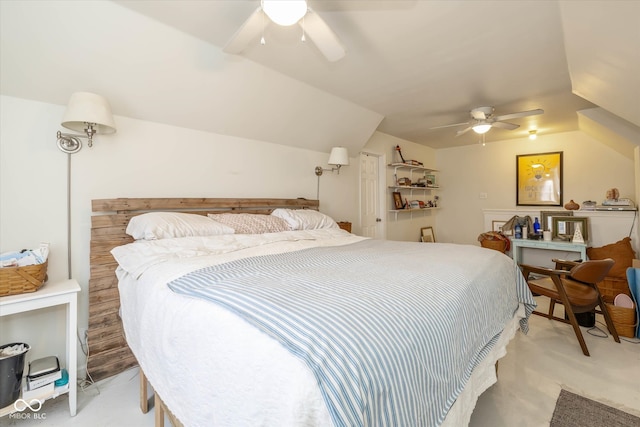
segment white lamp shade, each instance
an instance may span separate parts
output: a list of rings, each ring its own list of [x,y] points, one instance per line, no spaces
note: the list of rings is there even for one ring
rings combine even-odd
[[[96,133],[105,134],[113,133],[117,130],[108,101],[102,96],[86,92],[76,92],[71,96],[61,123],[63,127],[76,131],[81,132],[87,127],[86,123],[90,123],[95,124],[94,128]]]
[[[348,152],[347,148],[343,147],[333,147],[331,151],[329,159],[327,164],[334,165],[349,165],[349,159]]]
[[[489,131],[492,126],[491,124],[478,124],[472,127],[473,131],[479,134],[483,134]]]
[[[275,23],[282,26],[290,26],[298,22],[307,12],[307,5],[306,0],[262,0],[262,7],[266,15]]]

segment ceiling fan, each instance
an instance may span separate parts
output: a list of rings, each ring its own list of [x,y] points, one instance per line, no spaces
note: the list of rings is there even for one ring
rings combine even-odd
[[[478,107],[471,110],[470,113],[472,120],[467,122],[453,124],[435,127],[430,129],[437,129],[441,128],[468,125],[465,129],[459,130],[455,136],[459,136],[471,130],[479,134],[483,134],[487,132],[493,127],[509,130],[513,130],[519,127],[519,125],[504,121],[507,120],[535,115],[543,114],[545,112],[541,109],[537,109],[506,114],[498,116],[494,116],[494,107],[489,106],[487,107]]]
[[[344,57],[346,52],[337,36],[319,15],[308,6],[306,0],[261,0],[261,4],[243,24],[223,49],[224,52],[235,54],[242,52],[254,40],[262,33],[266,24],[269,20],[278,25],[285,26],[290,26],[297,23],[303,29],[302,42],[307,34],[328,61],[334,62]],[[263,36],[260,43],[265,44]]]

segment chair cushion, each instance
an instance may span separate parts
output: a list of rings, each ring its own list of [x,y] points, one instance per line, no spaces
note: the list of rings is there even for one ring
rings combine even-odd
[[[621,278],[626,278],[626,269],[632,266],[632,261],[635,257],[635,253],[631,245],[631,239],[628,237],[625,238],[617,242],[600,247],[595,247],[587,248],[587,255],[589,259],[596,260],[611,258],[616,262],[609,272],[607,276]]]
[[[572,305],[579,307],[594,306],[598,304],[598,299],[596,290],[589,286],[569,279],[561,279],[566,293]],[[554,282],[548,277],[532,280],[528,281],[530,289],[532,292],[558,300],[561,298]]]

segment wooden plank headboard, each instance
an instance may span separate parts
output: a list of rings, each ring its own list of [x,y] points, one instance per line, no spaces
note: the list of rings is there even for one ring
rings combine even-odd
[[[131,217],[147,212],[158,211],[171,211],[201,214],[226,212],[235,213],[250,213],[269,214],[274,208],[311,209],[318,210],[319,204],[318,200],[295,199],[236,198],[119,198],[92,200],[92,210],[90,256],[88,345],[89,349],[87,368],[92,377],[96,381],[116,374],[136,365],[137,362],[126,342],[119,313],[120,303],[115,272],[117,265],[110,252],[114,247],[132,242],[132,238],[125,233],[126,227]]]

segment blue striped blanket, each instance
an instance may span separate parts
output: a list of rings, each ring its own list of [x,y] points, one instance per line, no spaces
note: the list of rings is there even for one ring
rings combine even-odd
[[[527,318],[535,303],[520,272],[511,260],[498,252],[471,246],[367,240],[345,246],[312,248],[294,252],[253,257],[203,268],[168,283],[173,292],[207,299],[230,310],[278,341],[312,370],[335,426],[435,426],[441,423],[477,364],[491,348],[507,321],[512,318],[520,302],[526,303]],[[521,320],[521,329],[526,332],[526,318]]]

